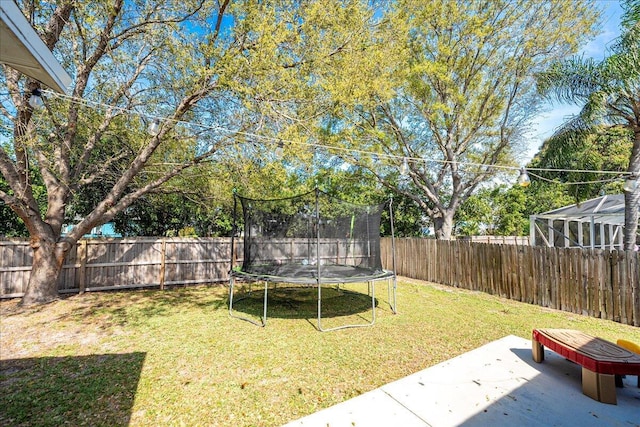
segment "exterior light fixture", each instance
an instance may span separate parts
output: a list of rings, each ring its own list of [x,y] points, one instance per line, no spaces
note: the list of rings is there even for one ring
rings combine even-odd
[[[639,182],[639,177],[634,175],[631,175],[625,179],[625,182],[623,187],[624,191],[631,192],[638,188]]]
[[[531,181],[529,177],[525,168],[521,168],[520,170],[520,174],[517,179],[517,184],[522,187],[528,187],[531,183]]]
[[[42,98],[42,94],[41,90],[36,88],[32,92],[28,102],[30,106],[34,109],[38,109],[44,106],[44,103]]]
[[[160,123],[159,119],[154,119],[154,121],[150,123],[147,129],[147,133],[151,135],[151,136],[155,136],[158,135],[160,127]]]
[[[409,172],[409,167],[407,159],[408,158],[404,158],[403,161],[402,166],[401,164],[400,171],[401,175],[406,176]]]

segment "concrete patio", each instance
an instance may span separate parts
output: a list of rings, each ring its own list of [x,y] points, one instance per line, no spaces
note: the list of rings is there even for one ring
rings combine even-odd
[[[640,390],[635,376],[624,378],[625,387],[617,389],[617,406],[601,403],[582,394],[581,381],[581,367],[545,349],[545,361],[539,365],[532,360],[530,340],[514,336],[507,336],[469,352],[386,385],[357,397],[289,423],[285,427],[325,427],[394,426],[410,427],[437,426],[611,426],[640,427]]]

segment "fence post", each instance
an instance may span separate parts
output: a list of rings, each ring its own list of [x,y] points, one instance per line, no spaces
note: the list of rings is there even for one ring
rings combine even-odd
[[[161,290],[164,290],[165,280],[165,270],[166,248],[166,240],[162,238],[161,249],[161,258],[160,273],[159,277],[160,287]]]
[[[86,273],[87,251],[87,241],[88,240],[84,239],[80,241],[79,256],[80,265],[79,276],[79,293],[82,294],[86,291]]]

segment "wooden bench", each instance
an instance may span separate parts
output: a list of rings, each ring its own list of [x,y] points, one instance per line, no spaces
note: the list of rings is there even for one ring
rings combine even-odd
[[[616,396],[615,375],[640,375],[640,356],[626,349],[608,341],[575,330],[559,329],[534,329],[532,335],[532,352],[534,361],[541,363],[544,359],[544,346],[569,360],[582,366],[582,390],[585,395],[604,403],[617,404]]]

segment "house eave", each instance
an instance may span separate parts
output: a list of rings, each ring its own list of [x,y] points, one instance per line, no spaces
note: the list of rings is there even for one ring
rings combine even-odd
[[[72,79],[40,38],[13,0],[1,0],[0,5],[0,62],[40,82],[46,86],[60,93],[68,93]]]

